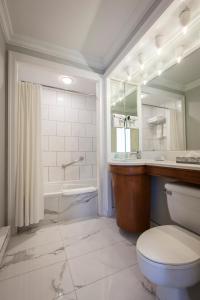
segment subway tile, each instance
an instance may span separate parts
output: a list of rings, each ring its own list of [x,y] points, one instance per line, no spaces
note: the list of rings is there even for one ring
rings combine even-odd
[[[78,121],[81,123],[92,123],[92,112],[84,110],[83,111],[79,111],[78,114]]]
[[[87,136],[86,135],[86,128],[84,124],[80,124],[76,123],[77,124],[72,124],[71,133],[72,136],[83,137]]]
[[[64,179],[64,169],[60,167],[49,167],[49,181],[63,181]]]
[[[89,137],[96,137],[96,126],[91,124],[87,124],[86,127],[86,136]]]
[[[50,136],[49,139],[49,150],[52,151],[64,151],[64,137]]]
[[[48,120],[49,112],[49,106],[47,105],[42,105],[41,111],[42,119],[43,120]]]
[[[79,151],[92,151],[92,138],[89,138],[79,137]]]
[[[49,150],[48,143],[48,136],[42,136],[42,151],[48,151]]]
[[[98,166],[94,165],[92,167],[92,176],[93,178],[97,178],[97,167]]]
[[[97,114],[96,116],[96,111],[93,111],[92,114],[92,124],[96,124]]]
[[[42,122],[42,135],[46,135],[48,136],[52,135],[56,135],[56,121],[51,121],[45,120],[43,121]]]
[[[42,100],[42,104],[47,105],[56,105],[56,90],[48,88],[44,88],[46,89],[43,89]]]
[[[42,154],[42,158],[43,166],[56,166],[56,152],[43,152]]]
[[[78,151],[78,137],[65,137],[65,151]]]
[[[93,137],[92,140],[92,151],[96,151],[96,138]]]
[[[79,166],[69,166],[71,167],[67,167],[65,170],[65,180],[78,180],[80,179],[79,170]]]
[[[92,166],[90,165],[83,165],[85,166],[80,166],[80,179],[85,179],[92,178]]]
[[[57,105],[60,106],[71,107],[71,95],[70,93],[62,92],[57,92]]]
[[[86,163],[89,164],[96,164],[97,160],[96,156],[96,152],[86,152]]]
[[[72,109],[65,107],[65,120],[66,122],[70,122],[75,123],[73,122],[78,122],[78,110]]]
[[[71,136],[71,124],[69,123],[57,122],[57,136]]]
[[[86,105],[86,97],[81,95],[72,94],[71,99],[71,104],[72,108],[79,109],[85,109]]]
[[[88,98],[87,96],[86,107],[87,110],[91,110],[95,111],[96,109],[96,96],[89,96]]]
[[[65,117],[65,112],[63,107],[61,106],[50,106],[49,109],[49,120],[62,121],[64,121]]]
[[[48,169],[50,168],[46,167],[43,167],[43,180],[44,182],[48,182],[49,181],[48,174]]]
[[[57,152],[57,166],[60,166],[65,163],[70,162],[71,162],[72,158],[72,153],[70,152]]]

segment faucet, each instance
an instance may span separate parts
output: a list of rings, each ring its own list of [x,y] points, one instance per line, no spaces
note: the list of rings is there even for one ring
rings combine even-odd
[[[136,153],[136,157],[137,159],[141,159],[142,158],[142,154],[140,150],[139,149]]]

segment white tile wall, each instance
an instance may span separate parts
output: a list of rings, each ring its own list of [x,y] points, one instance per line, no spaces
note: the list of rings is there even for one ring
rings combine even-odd
[[[166,110],[162,108],[157,108],[149,106],[144,106],[143,104],[142,109],[143,118],[142,131],[142,138],[143,150],[146,151],[159,151],[166,150],[167,148],[167,139],[165,138],[158,139],[156,136],[156,126],[150,126],[148,122],[148,119],[158,115],[162,115],[166,117],[167,121],[167,117]],[[162,126],[166,126],[166,123],[165,125]]]
[[[42,144],[43,158],[42,162],[43,166],[43,175],[44,181],[51,181],[74,180],[96,178],[96,166],[97,162],[96,157],[96,99],[93,95],[87,97],[75,94],[64,92],[54,89],[43,88],[42,113]],[[73,160],[77,160],[81,155],[85,159],[75,165],[69,167],[64,170],[61,166],[62,164]]]

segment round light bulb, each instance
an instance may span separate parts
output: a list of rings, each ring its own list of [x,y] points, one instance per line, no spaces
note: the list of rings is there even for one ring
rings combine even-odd
[[[71,78],[67,76],[62,76],[61,79],[64,84],[68,85],[72,84],[73,81],[72,78]]]

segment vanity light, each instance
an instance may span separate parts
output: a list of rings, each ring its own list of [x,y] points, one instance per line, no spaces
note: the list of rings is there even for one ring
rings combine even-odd
[[[159,35],[161,34],[155,36],[155,43],[157,55],[161,55],[163,43],[163,35]]]
[[[141,71],[145,70],[144,69],[144,60],[143,55],[141,52],[138,56],[138,59],[140,66]]]
[[[186,34],[188,30],[188,24],[190,20],[190,11],[189,7],[186,6],[184,9],[185,10],[182,10],[179,16],[179,19],[182,26],[182,30],[183,34]]]
[[[185,47],[181,46],[177,49],[176,58],[177,63],[180,63],[181,62],[183,57],[184,48]]]
[[[130,81],[131,81],[132,77],[130,74],[127,76],[127,80]]]

